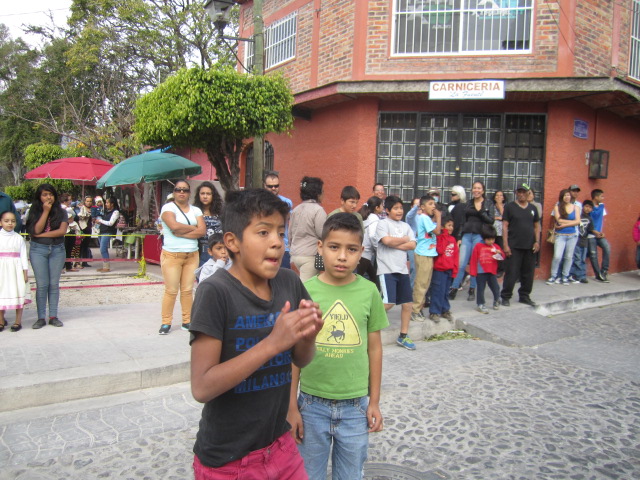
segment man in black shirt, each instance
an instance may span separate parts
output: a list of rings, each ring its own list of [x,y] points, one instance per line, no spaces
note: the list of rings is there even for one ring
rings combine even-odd
[[[504,208],[503,219],[503,231],[504,251],[508,258],[501,296],[503,306],[509,306],[516,280],[520,280],[519,297],[519,302],[535,307],[537,305],[530,298],[533,284],[535,265],[535,254],[539,251],[540,219],[537,209],[526,200],[530,187],[526,184],[522,184],[517,187],[516,194],[516,201],[508,203]]]

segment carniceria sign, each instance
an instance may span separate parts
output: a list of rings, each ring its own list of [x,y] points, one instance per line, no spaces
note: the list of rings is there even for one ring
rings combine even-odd
[[[455,99],[459,100],[472,99],[504,99],[505,91],[504,80],[470,80],[466,81],[434,81],[430,82],[429,100],[448,100]]]

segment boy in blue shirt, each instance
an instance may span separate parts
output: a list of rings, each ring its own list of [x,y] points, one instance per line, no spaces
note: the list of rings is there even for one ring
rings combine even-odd
[[[382,416],[379,408],[382,362],[382,350],[380,330],[389,325],[382,300],[374,284],[353,272],[358,263],[363,250],[363,232],[356,217],[349,213],[338,213],[327,218],[317,249],[324,259],[325,271],[305,282],[306,289],[324,313],[322,329],[316,338],[316,355],[310,364],[300,370],[300,395],[297,397],[297,371],[294,367],[288,419],[292,426],[292,433],[298,444],[310,480],[326,480],[328,460],[332,449],[332,476],[334,480],[361,478],[364,464],[367,457],[368,433],[382,430]]]
[[[414,254],[416,270],[416,275],[413,288],[413,302],[411,320],[423,322],[425,318],[422,312],[425,301],[425,296],[430,286],[433,270],[434,257],[437,257],[436,244],[436,239],[440,232],[441,214],[436,208],[436,203],[434,198],[427,195],[420,198],[420,206],[421,214],[416,217],[417,229],[417,244]]]
[[[604,192],[600,189],[595,189],[591,191],[591,196],[594,206],[590,216],[593,223],[595,238],[589,238],[589,256],[595,275],[596,280],[608,283],[608,274],[610,254],[610,246],[603,232],[604,222],[604,218],[607,214],[604,203]],[[597,247],[602,248],[602,264],[598,267],[598,256]]]
[[[205,403],[194,448],[194,472],[196,480],[216,478],[265,478],[268,471],[279,479],[298,480],[306,478],[303,462],[297,450],[286,419],[291,386],[291,364],[304,368],[312,359],[315,352],[315,336],[322,326],[321,313],[294,272],[280,267],[285,248],[284,241],[285,221],[289,211],[288,205],[264,189],[228,192],[222,217],[225,246],[234,263],[229,270],[220,269],[198,287],[192,313],[191,331],[191,389],[195,400]]]

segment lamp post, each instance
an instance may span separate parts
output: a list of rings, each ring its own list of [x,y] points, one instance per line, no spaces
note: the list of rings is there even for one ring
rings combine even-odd
[[[263,16],[263,0],[253,0],[254,38],[228,37],[224,35],[224,29],[229,23],[231,12],[231,7],[235,4],[234,0],[209,0],[205,3],[204,8],[207,12],[212,20],[218,32],[218,38],[225,39],[249,42],[254,44],[254,73],[257,75],[264,75],[264,40],[263,31],[264,27]],[[262,188],[264,165],[264,138],[261,136],[255,136],[253,142],[252,185],[255,188]]]

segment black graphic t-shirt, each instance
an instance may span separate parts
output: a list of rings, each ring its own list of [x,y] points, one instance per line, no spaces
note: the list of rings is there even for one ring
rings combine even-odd
[[[289,350],[276,355],[250,376],[235,387],[205,404],[194,448],[194,452],[205,466],[218,467],[243,457],[252,451],[266,447],[290,429],[286,417],[289,404],[292,352]],[[292,310],[297,308],[301,300],[310,298],[302,283],[293,271],[283,268],[270,283],[273,297],[269,302],[259,298],[226,270],[220,269],[198,286],[191,317],[191,343],[197,332],[222,340],[221,363],[237,356],[248,350],[269,335],[286,301],[291,302]]]

